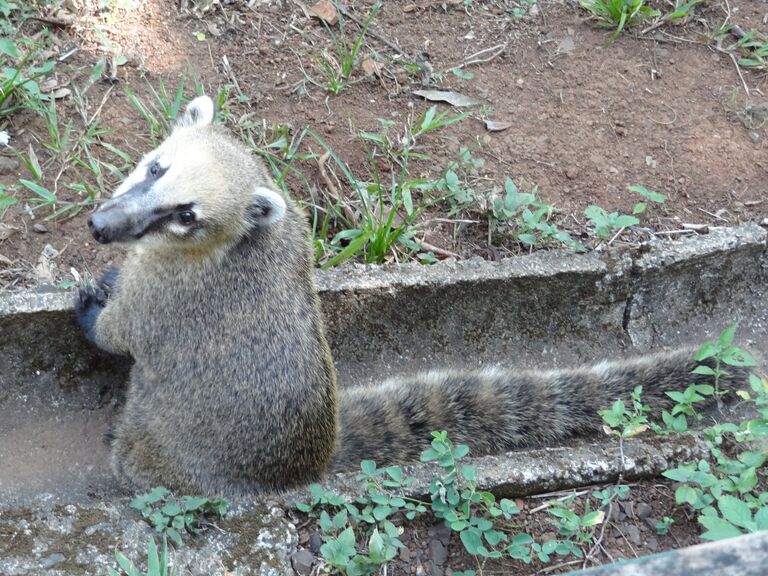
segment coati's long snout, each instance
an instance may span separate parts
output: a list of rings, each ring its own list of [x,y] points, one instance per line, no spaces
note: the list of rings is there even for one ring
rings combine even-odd
[[[152,202],[151,196],[141,189],[137,189],[112,198],[100,206],[91,216],[88,220],[89,230],[96,241],[103,244],[138,240],[150,231],[158,231],[171,222],[175,222],[184,227],[190,227],[196,222],[196,216],[191,203],[169,207],[165,207]]]

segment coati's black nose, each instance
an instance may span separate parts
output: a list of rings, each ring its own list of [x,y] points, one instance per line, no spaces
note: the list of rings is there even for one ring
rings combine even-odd
[[[92,214],[88,220],[88,227],[93,237],[97,242],[105,244],[109,243],[111,240],[106,223],[98,214]]]

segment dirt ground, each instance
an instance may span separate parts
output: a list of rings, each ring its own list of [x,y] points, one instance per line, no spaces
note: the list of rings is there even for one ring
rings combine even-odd
[[[606,48],[607,32],[594,26],[574,2],[541,0],[537,3],[388,0],[372,24],[361,54],[382,63],[380,76],[353,73],[354,83],[335,97],[308,81],[299,63],[315,78],[319,76],[312,59],[319,50],[332,47],[326,30],[316,19],[307,17],[299,1],[216,2],[199,17],[163,0],[103,3],[92,0],[76,0],[25,23],[23,33],[33,38],[46,26],[53,36],[51,52],[56,57],[78,49],[55,69],[55,87],[81,86],[102,54],[125,56],[112,81],[100,80],[87,91],[88,111],[112,132],[102,138],[138,159],[151,145],[147,124],[126,98],[126,89],[151,102],[148,86],[162,82],[171,92],[182,77],[187,78],[187,96],[193,95],[193,77],[212,95],[230,84],[229,119],[233,125],[247,117],[263,124],[266,143],[274,125],[314,129],[352,170],[364,174],[370,162],[356,132],[377,129],[380,117],[401,124],[412,114],[417,117],[432,105],[412,93],[426,86],[454,90],[482,101],[469,118],[427,136],[421,147],[431,158],[410,166],[415,175],[438,179],[463,145],[486,164],[462,175],[478,195],[476,209],[446,218],[447,204],[427,210],[418,223],[423,239],[436,248],[438,257],[479,255],[494,259],[523,249],[513,240],[489,236],[485,210],[509,175],[523,191],[538,185],[538,198],[556,207],[558,225],[586,243],[594,244],[583,211],[590,203],[629,214],[639,197],[626,190],[628,185],[641,185],[667,195],[666,203],[651,205],[640,229],[622,237],[631,241],[650,232],[678,231],[683,224],[729,225],[745,221],[763,222],[768,214],[765,184],[768,167],[765,139],[768,110],[764,72],[738,69],[727,49],[736,39],[726,36],[718,43],[706,40],[726,22],[767,32],[765,3],[745,0],[699,5],[690,19],[637,36],[625,34]],[[8,151],[0,179],[20,201],[3,215],[0,230],[0,286],[11,288],[72,280],[71,270],[94,273],[121,258],[119,249],[94,246],[85,225],[89,207],[74,217],[47,221],[45,212],[28,210],[29,191],[16,182],[30,176]],[[41,146],[45,127],[31,111],[7,117],[4,127],[18,151],[33,147],[45,168],[42,183],[65,199],[79,199],[66,185],[78,170],[62,173],[61,163]],[[328,184],[314,159],[299,164],[307,183],[290,182],[293,195],[311,205],[310,190],[328,194]],[[351,3],[344,20],[351,31],[373,2]],[[71,97],[58,102],[59,117],[78,121]],[[458,65],[479,60],[464,69],[475,76],[465,80],[448,71]],[[486,118],[510,124],[504,131],[488,132],[483,123]],[[114,187],[120,176],[105,174],[106,190]],[[100,147],[94,151],[114,163],[115,157]],[[349,199],[352,193],[341,185],[338,193]],[[49,271],[41,276],[42,254]],[[316,144],[305,152],[322,153]],[[53,25],[64,16],[67,26]]]

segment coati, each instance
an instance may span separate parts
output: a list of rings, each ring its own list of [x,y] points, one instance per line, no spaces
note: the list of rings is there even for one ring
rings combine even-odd
[[[475,456],[544,443],[599,429],[597,410],[642,384],[645,401],[659,408],[670,404],[663,392],[706,379],[695,374],[692,348],[578,369],[535,372],[494,369],[475,371],[437,371],[339,391],[312,276],[313,262],[308,225],[291,200],[279,194],[261,162],[214,121],[214,104],[208,96],[191,100],[170,136],[155,150],[148,153],[120,187],[90,217],[88,225],[98,243],[127,242],[135,247],[122,268],[107,273],[96,287],[81,289],[75,311],[86,337],[102,349],[134,358],[125,405],[114,429],[112,465],[117,477],[139,491],[160,484],[188,493],[237,495],[283,489],[317,480],[327,472],[354,468],[365,458],[383,464],[413,460],[428,443],[430,430],[447,430],[456,442],[468,444]],[[742,384],[746,373],[734,370],[721,384],[730,387]]]

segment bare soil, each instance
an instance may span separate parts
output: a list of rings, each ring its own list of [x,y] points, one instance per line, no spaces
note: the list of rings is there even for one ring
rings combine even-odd
[[[298,2],[222,2],[198,17],[170,2],[147,0],[120,9],[91,0],[80,0],[77,12],[62,12],[75,23],[63,27],[32,19],[24,24],[23,34],[41,39],[44,26],[53,35],[53,57],[78,49],[55,69],[56,86],[82,85],[101,55],[119,53],[127,57],[113,81],[99,81],[86,92],[89,110],[111,133],[103,139],[137,158],[151,146],[147,125],[125,96],[128,89],[150,102],[148,84],[174,89],[181,77],[195,77],[211,95],[230,84],[229,120],[233,125],[247,117],[264,125],[265,139],[273,126],[288,125],[295,133],[307,126],[316,131],[355,172],[365,175],[370,166],[367,152],[355,135],[358,130],[377,130],[380,117],[402,125],[411,114],[417,117],[432,105],[412,93],[427,83],[481,100],[468,119],[431,134],[422,145],[431,158],[413,166],[414,176],[438,178],[464,145],[486,164],[462,175],[478,194],[476,210],[446,219],[447,203],[427,211],[419,221],[421,238],[438,249],[437,257],[482,255],[493,259],[523,248],[508,238],[489,235],[485,211],[508,175],[525,191],[536,185],[540,199],[556,207],[558,225],[593,245],[583,212],[591,203],[628,214],[639,198],[625,188],[637,184],[668,195],[665,204],[651,206],[641,225],[650,232],[677,230],[685,223],[726,225],[765,219],[768,212],[765,184],[768,168],[765,139],[768,110],[764,72],[737,69],[730,54],[722,51],[736,40],[727,36],[718,44],[707,40],[725,21],[767,32],[765,3],[731,0],[729,15],[718,1],[697,8],[693,18],[640,35],[625,34],[606,48],[607,32],[594,26],[573,2],[540,0],[532,13],[516,19],[514,2],[451,2],[389,0],[377,15],[361,53],[384,64],[380,76],[353,73],[353,84],[334,97],[307,81],[299,63],[315,78],[322,78],[312,60],[323,49],[334,50],[326,30],[316,19],[308,19]],[[11,158],[0,179],[20,199],[0,220],[0,285],[10,288],[71,280],[70,269],[94,273],[121,258],[120,249],[95,247],[85,227],[88,207],[71,219],[45,220],[47,213],[28,211],[30,192],[16,183],[29,174]],[[61,158],[45,153],[45,127],[32,112],[24,112],[8,117],[5,127],[21,152],[33,146],[44,167],[43,184],[64,199],[78,199],[67,187],[83,170],[62,170]],[[321,196],[330,192],[315,160],[298,164],[312,190]],[[347,8],[346,30],[357,33],[354,19],[363,20],[371,2],[360,2]],[[59,117],[79,123],[71,98],[59,100]],[[463,80],[448,71],[464,62],[489,59],[466,67],[475,77]],[[505,121],[512,125],[502,132],[487,132],[483,119]],[[306,184],[291,182],[296,198],[312,204]],[[52,273],[41,276],[39,259],[48,243],[56,250],[45,254]],[[342,201],[355,209],[352,192],[339,185]],[[115,156],[98,146],[93,152],[114,164]],[[323,153],[317,143],[302,152]],[[105,174],[108,188],[119,179]],[[623,239],[636,240],[637,230]]]

